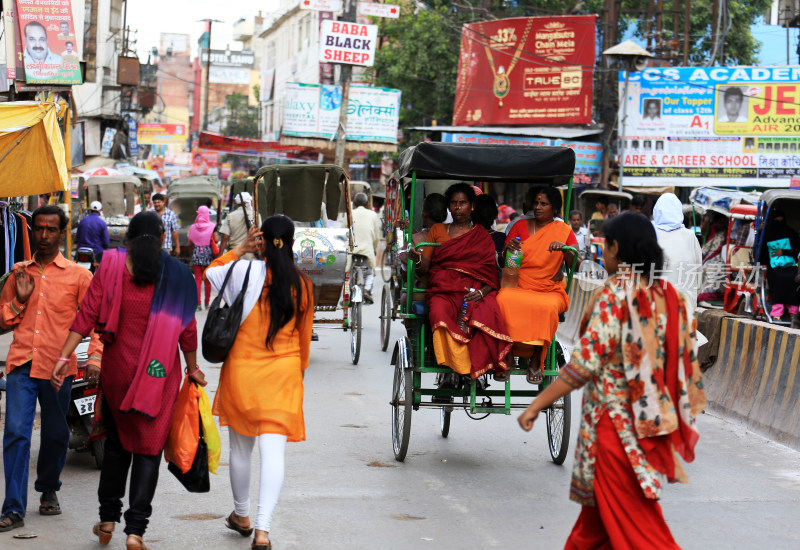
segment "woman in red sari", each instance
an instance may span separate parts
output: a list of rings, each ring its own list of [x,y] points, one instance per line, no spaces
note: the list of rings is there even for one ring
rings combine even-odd
[[[514,355],[532,357],[528,369],[527,382],[535,384],[541,384],[544,353],[554,336],[558,326],[558,316],[567,310],[569,303],[561,270],[564,260],[571,264],[573,257],[573,252],[562,252],[563,246],[577,247],[577,241],[571,227],[555,217],[560,215],[562,203],[560,192],[553,187],[543,186],[531,189],[534,218],[516,223],[507,236],[504,254],[511,250],[523,250],[523,259],[516,288],[503,288],[499,291],[497,299],[510,336],[515,343]],[[504,380],[505,376],[501,374],[497,379]]]
[[[583,507],[564,549],[612,548],[621,550],[678,549],[658,503],[664,482],[686,482],[686,475],[677,455],[691,463],[699,436],[694,421],[706,403],[699,366],[694,353],[693,334],[682,295],[667,280],[656,282],[647,277],[662,270],[664,257],[651,222],[638,213],[625,213],[607,222],[603,229],[606,239],[604,258],[610,277],[594,297],[582,324],[582,337],[568,364],[561,369],[559,377],[542,392],[518,419],[522,429],[529,431],[540,412],[571,391],[583,387],[583,405],[569,497]]]
[[[431,227],[426,238],[428,242],[441,243],[440,247],[424,249],[422,254],[410,250],[409,255],[416,262],[418,275],[428,273],[428,287],[426,295],[437,363],[448,366],[461,375],[469,374],[474,380],[489,371],[507,371],[506,356],[511,348],[511,343],[496,300],[496,291],[499,286],[494,243],[485,228],[472,224],[471,216],[475,201],[475,192],[470,185],[459,183],[449,187],[444,195],[453,219],[451,224],[438,223]],[[461,330],[459,319],[464,302],[467,302],[466,330]]]

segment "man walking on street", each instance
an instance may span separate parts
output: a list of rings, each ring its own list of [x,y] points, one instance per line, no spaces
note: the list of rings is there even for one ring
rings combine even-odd
[[[58,248],[66,233],[67,217],[57,205],[39,207],[32,215],[33,236],[35,251],[34,260],[18,263],[13,267],[0,296],[0,328],[15,330],[6,361],[7,386],[6,391],[6,414],[3,447],[5,494],[0,521],[0,532],[23,526],[26,511],[31,440],[37,400],[41,410],[41,441],[37,464],[37,477],[34,487],[41,495],[39,513],[43,515],[59,515],[61,510],[56,494],[61,484],[60,475],[66,460],[70,431],[66,420],[72,383],[78,367],[75,356],[70,357],[70,372],[60,391],[54,390],[49,381],[63,343],[92,278],[89,271],[65,259]],[[103,347],[93,333],[86,376],[91,385],[97,382]]]
[[[76,243],[77,248],[91,248],[94,252],[97,264],[101,262],[104,249],[108,249],[109,243],[109,234],[107,225],[101,216],[102,208],[102,203],[98,201],[93,201],[90,206],[90,214],[78,223]]]
[[[354,207],[352,214],[354,245],[353,255],[362,255],[366,257],[369,265],[364,274],[364,299],[367,304],[373,303],[372,292],[374,281],[374,270],[376,263],[376,257],[381,231],[381,224],[379,215],[367,207],[369,197],[364,193],[357,193],[352,201]]]
[[[155,210],[161,218],[165,231],[165,238],[161,248],[176,257],[180,256],[180,245],[178,235],[179,228],[176,215],[166,206],[164,194],[157,193],[152,196],[152,203]]]

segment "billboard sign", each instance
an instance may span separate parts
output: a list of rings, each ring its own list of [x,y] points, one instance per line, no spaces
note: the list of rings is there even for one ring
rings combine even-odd
[[[138,158],[139,154],[138,142],[137,127],[137,121],[132,118],[128,118],[128,129],[129,151],[130,157],[134,159]]]
[[[23,62],[25,70],[25,80],[27,84],[77,85],[82,84],[76,36],[72,18],[71,0],[17,0],[16,16],[19,34],[23,41]]]
[[[471,126],[496,125],[587,124],[592,120],[593,69],[595,56],[595,15],[552,17],[522,17],[466,24],[462,30],[453,124]]]
[[[338,125],[342,100],[342,92],[340,86],[326,85],[287,83],[282,134],[287,136],[312,137],[331,139],[335,137]],[[347,140],[392,143],[397,143],[397,131],[399,120],[400,90],[377,88],[353,84],[350,89],[347,122]]]
[[[255,56],[253,52],[249,50],[236,51],[226,50],[218,50],[212,49],[211,54],[209,78],[209,83],[236,84],[247,85],[251,81],[250,74],[255,62]],[[205,49],[201,53],[201,63],[204,68],[208,62],[209,51]]]
[[[186,140],[186,125],[180,124],[139,123],[137,130],[138,144],[185,144]]]
[[[627,98],[626,140],[623,161],[625,186],[644,186],[659,185],[653,178],[680,178],[668,184],[687,186],[703,185],[788,187],[792,178],[800,175],[800,66],[781,67],[727,67],[659,68],[631,74]],[[620,93],[623,88],[624,74],[620,74]]]
[[[368,66],[372,66],[374,62],[378,27],[374,25],[342,22],[330,20],[322,20],[320,28],[320,39],[319,62],[324,63],[339,63]]]

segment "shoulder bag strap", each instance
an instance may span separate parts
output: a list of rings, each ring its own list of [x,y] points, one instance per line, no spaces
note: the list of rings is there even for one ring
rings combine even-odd
[[[223,294],[229,279],[233,271],[236,264],[241,259],[236,259],[238,260],[234,261],[226,275],[222,285],[218,293],[219,297]],[[247,275],[249,275],[249,269],[248,267],[248,271]]]
[[[252,224],[251,223],[249,219],[249,217],[246,210],[246,205],[242,199],[241,201],[241,193],[239,193],[241,207],[242,207],[245,220],[248,231]]]

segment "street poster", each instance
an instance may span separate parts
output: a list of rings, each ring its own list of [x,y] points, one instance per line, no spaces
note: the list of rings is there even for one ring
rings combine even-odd
[[[111,150],[113,146],[117,130],[113,128],[106,128],[103,138],[102,143],[101,152],[102,156],[110,157]]]
[[[341,0],[302,0],[300,4],[300,8],[310,10],[323,11],[338,12],[342,11],[342,4]]]
[[[358,12],[358,15],[365,16],[389,18],[399,18],[400,14],[400,6],[393,4],[385,4],[374,2],[358,2],[357,8]]]
[[[338,125],[342,100],[341,86],[292,83],[287,83],[282,134],[287,136],[324,138],[332,140],[335,136]],[[358,141],[397,143],[400,103],[400,90],[379,88],[353,84],[350,88],[347,122],[347,140]]]
[[[576,158],[574,184],[585,184],[600,183],[601,165],[603,147],[600,143],[529,136],[514,136],[492,135],[473,133],[456,133],[442,132],[442,142],[453,143],[503,145],[532,146],[552,146],[567,147],[575,150]]]
[[[144,123],[139,123],[137,130],[138,144],[185,144],[186,140],[186,125],[180,124]]]
[[[342,22],[330,20],[322,20],[320,28],[320,39],[319,62],[324,63],[340,63],[367,66],[372,66],[374,62],[378,29],[377,25]]]
[[[128,131],[129,151],[130,157],[133,159],[137,159],[139,155],[138,139],[137,128],[137,122],[134,118],[130,117],[127,119],[128,125],[129,133]]]
[[[72,17],[71,0],[16,0],[17,8],[15,15],[18,22],[18,31],[24,42],[23,62],[25,69],[25,83],[30,84],[76,85],[82,84],[76,36]]]
[[[715,185],[729,186],[789,187],[792,179],[800,174],[800,66],[776,67],[727,67],[655,68],[631,74],[628,87],[623,166],[624,186],[676,185],[681,186]],[[624,73],[619,74],[620,95],[624,88]],[[623,122],[620,108],[620,129]]]
[[[464,25],[462,30],[453,124],[469,126],[497,125],[588,124],[592,122],[593,72],[595,57],[595,15],[580,16],[525,17],[479,22]]]
[[[219,176],[219,153],[215,151],[207,151],[193,150],[192,155],[192,175],[206,175]]]

